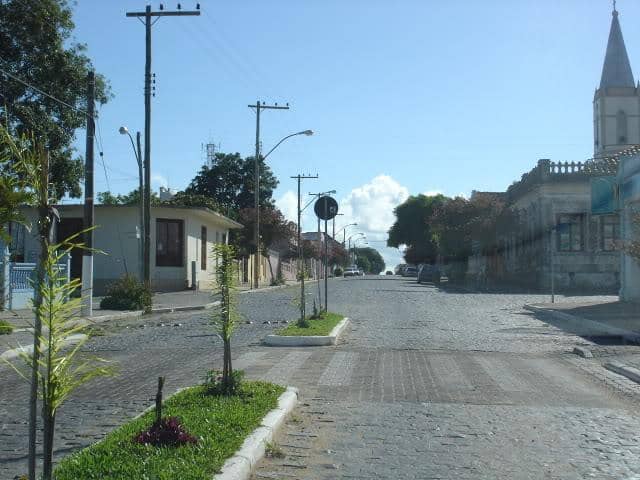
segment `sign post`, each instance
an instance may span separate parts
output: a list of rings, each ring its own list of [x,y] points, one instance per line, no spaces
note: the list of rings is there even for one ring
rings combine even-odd
[[[325,224],[324,239],[325,244],[324,247],[324,264],[325,298],[325,312],[328,311],[328,237],[328,226],[327,222],[335,217],[338,212],[338,205],[336,200],[329,196],[325,195],[318,198],[314,205],[314,210],[319,220],[324,220]]]

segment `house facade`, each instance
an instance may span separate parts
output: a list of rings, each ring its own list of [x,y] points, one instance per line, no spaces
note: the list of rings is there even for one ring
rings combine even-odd
[[[151,260],[150,271],[152,290],[157,291],[176,291],[188,288],[210,289],[215,286],[215,260],[211,251],[215,243],[228,243],[229,230],[243,228],[240,224],[207,208],[167,206],[151,206]],[[108,285],[125,274],[131,274],[140,278],[141,267],[139,225],[139,210],[137,206],[114,205],[96,205],[94,220],[94,248],[102,252],[94,254],[94,295],[104,294]],[[39,249],[37,238],[24,227],[12,225],[10,253],[15,261],[36,262],[38,257]],[[55,237],[60,241],[83,229],[83,205],[61,205],[57,207],[60,218]],[[71,278],[82,278],[82,250],[72,251],[71,266]],[[34,208],[24,208],[24,214],[29,224],[35,224],[37,212]]]

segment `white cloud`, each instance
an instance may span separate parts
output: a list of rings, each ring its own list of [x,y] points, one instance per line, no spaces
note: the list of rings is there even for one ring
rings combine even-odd
[[[429,190],[423,193],[426,196],[431,196],[444,195],[444,192],[441,190]]]
[[[289,190],[284,193],[280,198],[275,201],[276,205],[281,211],[287,220],[297,222],[297,196],[294,192]]]
[[[358,227],[349,227],[349,234],[356,232],[362,232],[366,234],[370,246],[378,250],[385,260],[388,269],[392,269],[396,264],[401,262],[401,255],[398,249],[386,247],[387,232],[395,220],[393,209],[398,205],[406,200],[409,195],[409,190],[387,175],[379,175],[367,183],[354,189],[343,199],[339,202],[340,212],[344,214],[341,224],[358,223]]]
[[[152,174],[151,177],[151,183],[160,186],[164,187],[168,187],[168,182],[167,178],[162,175],[158,174]]]

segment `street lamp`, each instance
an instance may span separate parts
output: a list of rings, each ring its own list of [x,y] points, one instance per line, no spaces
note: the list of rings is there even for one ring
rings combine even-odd
[[[143,259],[144,257],[145,225],[143,185],[143,166],[141,156],[141,135],[139,131],[136,132],[137,148],[129,131],[126,126],[121,126],[119,129],[119,133],[123,135],[127,135],[130,139],[133,151],[138,164],[139,176],[139,202],[140,226],[139,231],[140,235],[139,242],[139,269],[140,281],[144,281],[144,264]]]
[[[288,139],[295,136],[302,135],[309,136],[313,135],[313,130],[304,130],[283,137],[274,147],[269,150],[267,154],[263,156],[259,155],[259,142],[256,143],[256,153],[254,161],[254,201],[255,213],[254,236],[254,242],[256,249],[253,267],[253,280],[255,290],[259,287],[259,262],[258,262],[260,247],[259,249],[260,227],[260,213],[259,209],[260,205],[259,194],[259,181],[260,173],[259,162],[261,157],[263,161],[281,144]]]
[[[366,239],[366,235],[362,232],[358,232],[348,237],[348,251],[350,254],[351,250],[351,238],[356,237],[362,236]],[[355,241],[354,242],[355,244]]]
[[[344,248],[346,241],[346,228],[348,228],[350,226],[356,226],[359,224],[355,223],[350,223],[340,228],[337,233],[340,233],[340,231],[343,231],[343,240],[342,244]],[[334,241],[335,239],[335,234],[334,236]]]

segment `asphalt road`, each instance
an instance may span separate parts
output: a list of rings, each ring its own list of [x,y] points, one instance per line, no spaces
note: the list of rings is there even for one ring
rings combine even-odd
[[[533,317],[521,308],[523,304],[543,301],[546,297],[535,295],[481,294],[442,290],[397,277],[365,277],[330,281],[330,309],[348,315],[352,322],[343,343],[335,347],[286,349],[262,347],[259,340],[285,320],[296,318],[295,288],[243,294],[239,303],[246,322],[239,325],[233,343],[236,368],[244,368],[248,376],[300,387],[301,403],[276,442],[285,456],[268,458],[261,463],[253,478],[390,478],[629,478],[640,471],[636,396],[625,395],[585,369],[569,351],[583,340]],[[62,409],[58,417],[56,458],[89,444],[151,404],[158,375],[166,376],[166,392],[201,381],[207,369],[221,365],[221,343],[211,329],[207,311],[188,314],[169,314],[113,323],[88,343],[87,349],[118,364],[121,373],[116,377],[100,379],[82,388]],[[0,478],[10,479],[26,470],[26,384],[4,366],[0,366]]]

